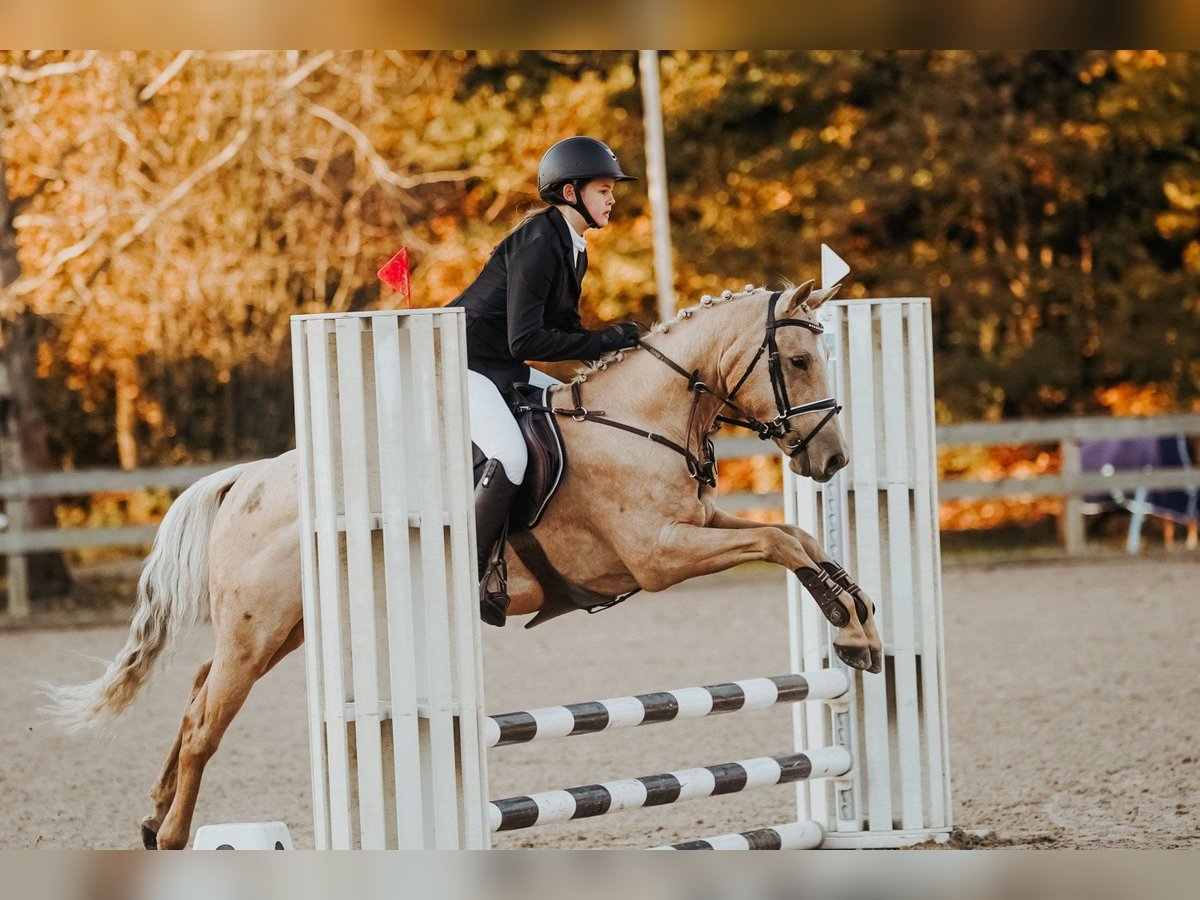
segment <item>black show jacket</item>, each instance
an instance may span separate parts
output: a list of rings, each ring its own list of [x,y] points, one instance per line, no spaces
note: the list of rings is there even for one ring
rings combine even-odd
[[[586,268],[586,256],[581,259],[582,272],[576,270],[568,222],[552,206],[518,227],[498,245],[474,282],[449,305],[466,309],[468,367],[492,379],[505,395],[514,383],[528,380],[530,370],[525,360],[557,361],[574,359],[590,362],[604,354],[600,332],[583,329],[578,309],[582,275]]]

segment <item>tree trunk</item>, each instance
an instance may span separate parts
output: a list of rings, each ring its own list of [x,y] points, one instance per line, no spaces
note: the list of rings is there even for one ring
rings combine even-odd
[[[137,404],[140,393],[140,377],[137,361],[126,357],[122,357],[112,362],[115,386],[115,427],[119,466],[126,471],[137,468],[138,458],[136,429],[138,420]]]
[[[5,369],[5,377],[0,379],[0,443],[4,444],[0,457],[7,462],[9,471],[0,472],[3,476],[27,474],[53,469],[48,442],[48,428],[40,406],[36,370],[40,321],[27,309],[9,310],[0,302],[0,363]],[[0,299],[6,286],[14,282],[20,275],[14,219],[14,205],[9,195],[3,157],[0,155]],[[28,557],[28,577],[31,594],[34,598],[60,595],[70,587],[71,579],[61,553],[44,553]],[[26,503],[25,528],[53,528],[56,524],[54,498],[34,498]]]

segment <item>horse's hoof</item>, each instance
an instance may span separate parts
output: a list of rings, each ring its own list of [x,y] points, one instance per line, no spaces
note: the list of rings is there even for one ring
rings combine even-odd
[[[872,649],[871,654],[871,664],[867,671],[873,674],[880,674],[883,670],[883,654],[881,650],[876,650]]]
[[[161,824],[152,817],[147,816],[143,821],[141,825],[142,840],[144,848],[150,850],[158,850],[157,837],[157,831]]]
[[[837,655],[842,661],[853,668],[873,672],[881,671],[882,666],[878,669],[872,668],[875,664],[871,650],[866,647],[843,647],[835,644],[834,648]]]

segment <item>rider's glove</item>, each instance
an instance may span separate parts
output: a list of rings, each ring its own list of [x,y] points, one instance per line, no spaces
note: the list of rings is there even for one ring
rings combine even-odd
[[[632,322],[611,324],[600,331],[602,348],[606,352],[634,347],[638,344],[640,333],[638,325]]]

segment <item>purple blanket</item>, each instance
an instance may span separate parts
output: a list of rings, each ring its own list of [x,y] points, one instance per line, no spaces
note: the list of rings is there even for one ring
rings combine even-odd
[[[1086,472],[1098,472],[1110,465],[1114,471],[1191,468],[1186,439],[1182,435],[1153,438],[1139,438],[1086,442],[1081,443],[1082,469]],[[1148,510],[1151,514],[1184,522],[1196,520],[1199,515],[1197,489],[1149,491],[1147,498]],[[1110,494],[1086,495],[1085,501],[1115,508],[1127,504],[1133,497],[1125,497],[1125,503],[1118,503]]]

